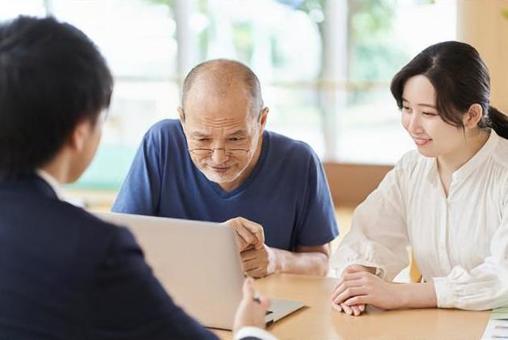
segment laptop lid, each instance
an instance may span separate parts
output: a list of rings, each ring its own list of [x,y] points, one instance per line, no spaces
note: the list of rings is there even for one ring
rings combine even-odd
[[[232,329],[236,309],[241,299],[241,289],[244,278],[241,269],[240,260],[232,229],[224,224],[216,223],[126,214],[108,213],[97,213],[96,215],[109,222],[127,227],[134,235],[144,251],[146,260],[150,265],[159,280],[177,304],[181,306],[185,311],[207,327],[226,329]]]
[[[177,304],[181,306],[185,311],[207,327],[231,330],[233,326],[235,313],[242,296],[242,286],[244,279],[239,253],[235,240],[234,230],[222,223],[209,222],[106,212],[95,215],[109,222],[126,227],[133,233],[144,252],[147,263],[151,266],[156,276]],[[292,301],[271,299],[271,310],[266,316],[267,323],[274,322],[303,307],[303,303]]]

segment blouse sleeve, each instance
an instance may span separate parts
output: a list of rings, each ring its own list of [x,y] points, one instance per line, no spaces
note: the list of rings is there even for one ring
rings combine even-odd
[[[332,266],[339,276],[348,265],[357,264],[376,268],[376,274],[385,279],[390,281],[404,268],[408,265],[409,260],[407,248],[408,244],[408,239],[404,203],[404,173],[402,160],[387,174],[376,190],[371,193],[364,202],[358,206],[353,215],[351,229],[340,244],[332,259]]]
[[[508,197],[505,198],[501,214],[501,225],[493,235],[490,245],[490,255],[484,259],[482,263],[468,271],[464,268],[460,266],[455,266],[447,276],[433,278],[437,299],[438,307],[445,308],[456,308],[470,310],[486,310],[508,305]]]

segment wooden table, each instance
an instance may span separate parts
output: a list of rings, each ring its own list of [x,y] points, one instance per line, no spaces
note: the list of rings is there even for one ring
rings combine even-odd
[[[315,339],[319,340],[338,339],[462,339],[480,339],[489,317],[489,312],[472,312],[456,310],[430,309],[391,311],[383,311],[367,308],[368,313],[357,318],[337,312],[330,307],[329,298],[336,279],[284,274],[278,274],[256,281],[256,288],[263,294],[270,297],[298,300],[304,302],[307,307],[277,322],[268,329],[280,339]],[[224,331],[215,331],[222,339],[232,339],[231,333]]]

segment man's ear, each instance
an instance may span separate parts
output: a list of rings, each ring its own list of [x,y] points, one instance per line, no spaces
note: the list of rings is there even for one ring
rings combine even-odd
[[[477,127],[478,123],[479,123],[483,116],[483,109],[481,105],[475,103],[470,106],[468,110],[465,114],[463,120],[463,125],[466,127],[471,129]]]
[[[185,122],[185,113],[182,107],[180,105],[177,109],[177,110],[179,117],[180,120],[182,124]]]
[[[269,113],[269,109],[268,107],[264,107],[261,111],[258,120],[259,122],[263,128],[264,129],[266,125],[268,113]]]
[[[79,151],[83,150],[86,140],[91,132],[92,126],[91,122],[85,119],[78,123],[69,136],[67,145],[74,150]]]

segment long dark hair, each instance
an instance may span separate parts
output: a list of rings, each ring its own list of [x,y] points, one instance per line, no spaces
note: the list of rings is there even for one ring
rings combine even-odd
[[[399,107],[402,108],[402,95],[405,83],[410,78],[417,75],[424,75],[432,84],[436,93],[436,107],[442,119],[453,126],[463,127],[463,114],[474,104],[479,104],[483,109],[483,115],[478,125],[482,128],[492,128],[496,133],[504,138],[508,139],[508,117],[489,104],[490,92],[490,77],[486,66],[476,49],[465,43],[454,41],[449,41],[436,44],[426,48],[415,57],[394,76],[391,85],[391,91]]]

